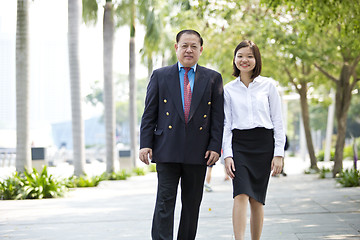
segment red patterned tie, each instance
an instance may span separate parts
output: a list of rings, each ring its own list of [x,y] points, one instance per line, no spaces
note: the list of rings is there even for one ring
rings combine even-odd
[[[185,72],[184,77],[184,107],[185,123],[189,122],[188,121],[190,108],[191,102],[192,93],[191,92],[191,87],[189,82],[188,73],[189,72],[191,68],[189,67],[184,67]]]

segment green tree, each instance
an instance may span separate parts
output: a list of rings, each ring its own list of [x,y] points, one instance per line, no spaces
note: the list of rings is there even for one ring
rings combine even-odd
[[[336,95],[335,112],[337,123],[337,137],[335,149],[335,161],[333,171],[333,176],[341,172],[342,168],[343,153],[345,142],[347,123],[347,116],[352,96],[352,92],[360,78],[358,79],[360,55],[360,4],[351,0],[337,1],[322,1],[318,0],[314,1],[306,0],[264,0],[264,2],[275,9],[278,9],[280,5],[287,5],[287,12],[291,12],[295,9],[307,14],[307,17],[314,23],[305,27],[308,32],[310,32],[317,28],[323,33],[322,37],[316,46],[321,49],[323,54],[314,61],[314,66],[325,76],[335,84],[336,88]]]
[[[16,157],[16,171],[23,172],[27,169],[32,169],[31,160],[31,154],[30,149],[31,149],[29,137],[29,71],[28,67],[29,63],[29,48],[28,9],[28,0],[17,0],[17,15],[16,38],[16,126],[17,134]]]
[[[310,158],[310,168],[318,171],[317,161],[314,148],[311,131],[309,104],[309,100],[310,90],[315,88],[319,89],[319,85],[324,84],[324,78],[318,74],[313,65],[314,56],[317,52],[315,43],[319,40],[314,36],[318,33],[316,32],[309,34],[304,30],[304,26],[311,24],[302,13],[294,11],[287,14],[287,20],[282,16],[277,16],[272,13],[267,21],[274,23],[269,28],[269,23],[266,28],[262,31],[268,36],[271,47],[277,50],[272,52],[268,59],[274,58],[278,61],[268,61],[264,64],[269,64],[272,69],[271,72],[277,79],[281,79],[283,86],[290,82],[290,86],[298,93],[300,97],[301,113],[304,129],[308,153]],[[281,46],[279,49],[275,46]]]
[[[81,80],[80,76],[79,43],[79,32],[81,21],[81,9],[82,5],[81,0],[68,0],[68,42],[69,64],[71,95],[72,121],[73,152],[74,164],[74,173],[77,177],[85,173],[85,158],[84,154],[85,150],[84,141],[84,129],[82,116],[81,99]]]

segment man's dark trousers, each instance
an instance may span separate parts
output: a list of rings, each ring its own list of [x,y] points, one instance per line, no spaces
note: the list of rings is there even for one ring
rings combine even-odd
[[[177,163],[157,163],[158,185],[157,197],[152,226],[152,240],[173,240],[174,214],[179,179],[181,183],[181,194],[182,208],[177,240],[195,240],[198,222],[199,210],[203,193],[203,188],[206,171],[206,165],[197,165]]]

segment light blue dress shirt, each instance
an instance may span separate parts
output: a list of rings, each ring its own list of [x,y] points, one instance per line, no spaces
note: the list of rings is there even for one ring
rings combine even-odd
[[[179,74],[180,84],[182,100],[183,107],[184,109],[184,77],[185,71],[182,64],[179,62],[178,61]],[[197,64],[195,64],[195,65],[190,68],[192,68],[188,73],[188,77],[191,89],[191,93],[193,93],[193,88],[194,84],[195,74]]]

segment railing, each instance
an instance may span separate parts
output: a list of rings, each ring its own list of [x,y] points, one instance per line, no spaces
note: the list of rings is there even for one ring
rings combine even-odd
[[[0,167],[8,167],[15,166],[16,153],[16,149],[14,148],[0,148]]]
[[[48,151],[45,158],[48,165],[49,163],[52,166],[62,162],[67,162],[71,164],[72,164],[73,153],[72,150],[60,149],[57,150],[53,152]],[[15,167],[16,159],[16,148],[0,148],[0,167],[4,168],[5,167]],[[93,149],[86,149],[85,152],[86,163],[90,163],[96,160],[100,162],[104,162],[105,160],[105,149],[103,148],[95,148]]]

